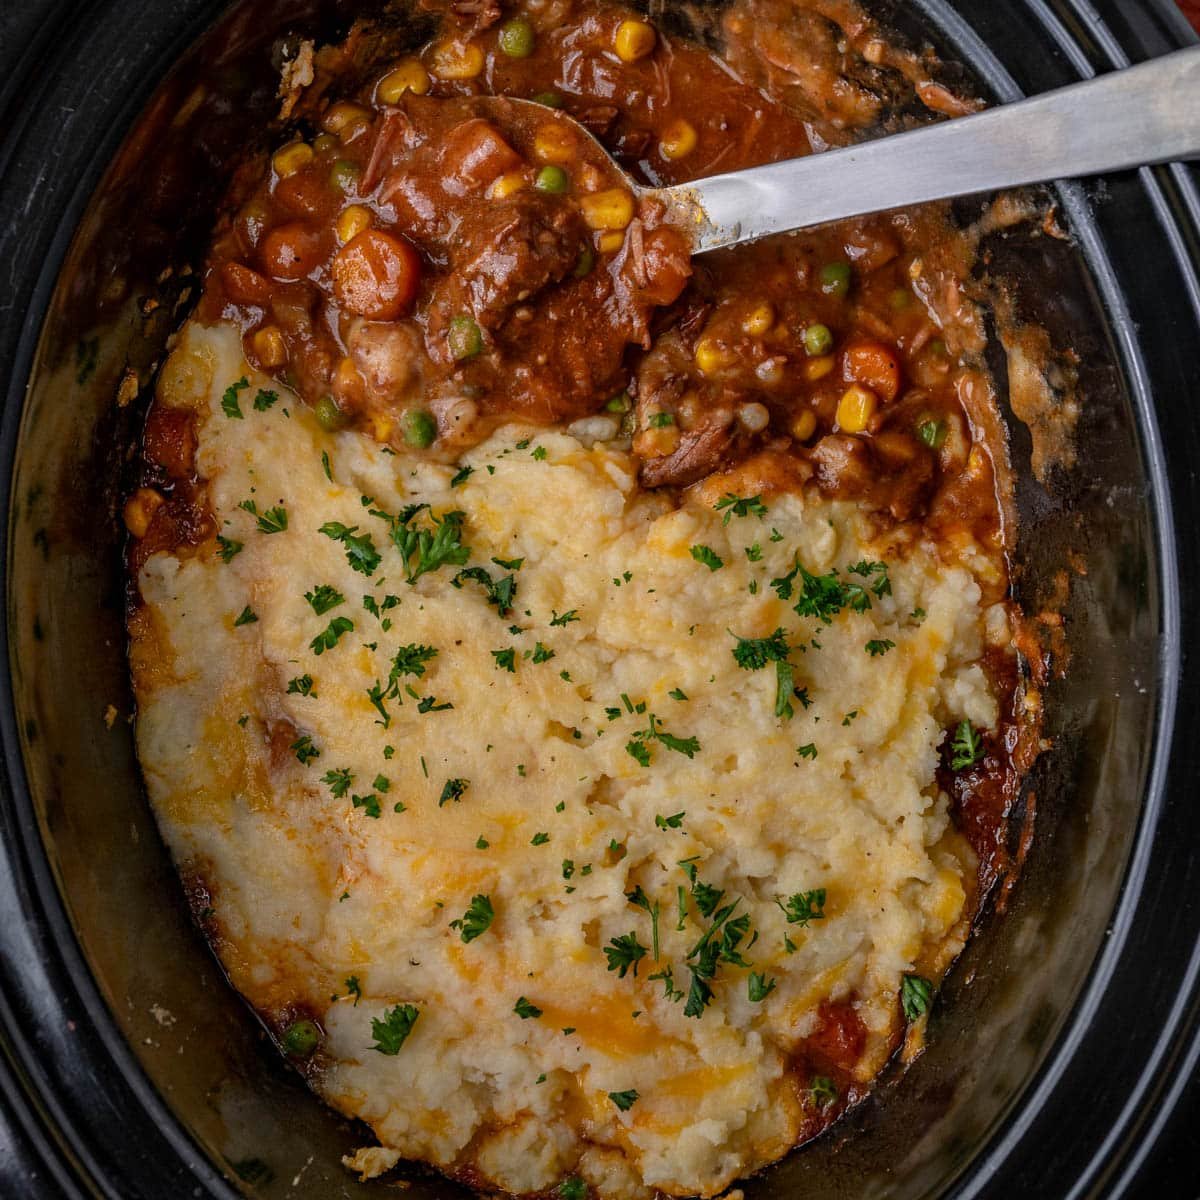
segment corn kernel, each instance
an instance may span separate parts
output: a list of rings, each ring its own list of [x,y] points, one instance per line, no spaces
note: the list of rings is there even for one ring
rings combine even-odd
[[[321,122],[322,128],[331,134],[338,135],[342,141],[348,140],[347,135],[357,128],[365,125],[371,121],[371,113],[360,105],[347,102],[338,102],[331,106],[323,116]]]
[[[815,382],[829,375],[835,367],[835,357],[831,355],[826,355],[808,360],[804,365],[804,376],[810,382]]]
[[[791,422],[791,434],[798,441],[805,442],[812,436],[816,429],[816,417],[812,411],[806,410],[797,415]]]
[[[284,365],[287,357],[286,346],[281,332],[276,326],[265,326],[254,333],[252,339],[253,350],[261,365],[266,368],[274,368]]]
[[[386,104],[396,104],[407,91],[421,96],[427,93],[431,83],[429,74],[419,60],[410,59],[402,62],[394,69],[382,78],[376,88],[376,101]]]
[[[286,178],[294,174],[313,160],[314,152],[310,145],[302,141],[297,141],[280,148],[273,154],[272,165],[277,175],[281,178]]]
[[[598,248],[601,253],[617,253],[624,243],[625,235],[623,231],[611,231],[601,234],[598,240]]]
[[[430,67],[433,75],[445,80],[463,80],[477,77],[483,70],[485,63],[485,56],[481,47],[473,43],[442,42],[435,46],[431,53]]]
[[[573,132],[565,122],[553,121],[540,124],[535,134],[533,148],[535,157],[541,162],[552,163],[561,163],[568,162],[576,156],[577,150],[576,140]]]
[[[493,199],[502,199],[523,189],[528,183],[522,171],[512,171],[498,177],[492,184],[489,190],[489,196]]]
[[[694,360],[701,371],[707,375],[715,374],[732,365],[736,359],[731,351],[710,337],[703,337],[697,343],[694,353]]]
[[[659,143],[659,150],[662,157],[668,160],[675,160],[683,158],[695,149],[698,139],[697,132],[690,122],[681,118],[673,121],[666,127]]]
[[[626,63],[631,63],[647,56],[653,51],[657,38],[655,28],[644,21],[628,19],[621,22],[616,31],[614,38],[614,48],[619,58]]]
[[[367,207],[357,204],[353,204],[346,207],[337,218],[336,225],[336,232],[339,242],[345,244],[372,225],[372,213]]]
[[[132,535],[140,540],[147,534],[155,512],[164,502],[164,497],[154,489],[140,488],[129,498],[124,507],[124,520],[127,528]]]
[[[771,329],[775,320],[775,310],[770,303],[765,301],[751,310],[742,323],[743,332],[751,336],[763,336]]]
[[[629,225],[634,213],[634,203],[632,195],[624,189],[614,188],[584,196],[580,200],[580,207],[585,220],[589,227],[594,230],[623,230]]]
[[[327,133],[322,133],[313,139],[312,143],[314,150],[317,154],[324,154],[332,151],[338,146],[338,139]]]
[[[351,395],[358,390],[361,380],[358,370],[353,360],[349,356],[341,358],[336,369],[332,383],[333,391],[339,395]]]
[[[866,429],[878,406],[878,400],[873,392],[859,385],[853,385],[845,391],[837,406],[836,419],[841,430],[850,433],[861,433]]]

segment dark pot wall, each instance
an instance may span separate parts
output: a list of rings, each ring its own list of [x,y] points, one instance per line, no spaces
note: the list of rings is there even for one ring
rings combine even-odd
[[[157,82],[213,16],[207,0],[99,0],[40,25],[23,64],[0,85],[0,211],[7,292],[0,296],[0,374],[9,386],[0,426],[0,464],[11,487],[6,578],[11,686],[0,698],[5,767],[0,822],[0,1105],[39,1175],[4,1194],[157,1197],[168,1195],[381,1196],[392,1191],[351,1182],[337,1161],[359,1135],[318,1104],[282,1066],[194,933],[135,778],[124,662],[116,496],[139,407],[112,401],[125,370],[146,384],[174,309],[138,310],[164,266],[196,261],[228,148],[269,109],[271,46],[280,30],[337,31],[352,4],[270,0],[236,10],[160,90],[90,206],[88,196]],[[1086,398],[1079,469],[1043,488],[1022,472],[1022,594],[1033,603],[1045,597],[1069,545],[1089,558],[1068,610],[1074,669],[1053,693],[1055,746],[1034,779],[1041,835],[1006,921],[988,923],[950,979],[926,1056],[846,1126],[746,1188],[750,1198],[989,1195],[1017,1187],[1040,1197],[1118,1195],[1196,1048],[1200,911],[1199,821],[1190,799],[1198,754],[1192,730],[1200,689],[1185,671],[1196,607],[1175,582],[1196,577],[1196,422],[1190,409],[1200,357],[1200,201],[1185,168],[1163,168],[1062,190],[1075,245],[1012,236],[996,244],[997,266],[1017,279],[1025,310],[1080,352]],[[942,49],[969,63],[995,97],[1045,89],[1179,43],[1186,29],[1165,3],[1016,0],[914,0],[892,6],[898,25],[942,29]],[[457,1190],[439,1181],[408,1194],[447,1197]],[[1018,430],[1012,446],[1019,467],[1027,448]],[[0,1183],[10,1162],[0,1135]]]

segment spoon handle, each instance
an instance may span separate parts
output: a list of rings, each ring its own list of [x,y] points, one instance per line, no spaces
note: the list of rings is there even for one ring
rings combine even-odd
[[[660,192],[677,215],[698,225],[695,253],[826,222],[926,202],[1052,180],[1200,156],[1200,50],[1197,46],[1017,103],[854,146],[663,188]]]

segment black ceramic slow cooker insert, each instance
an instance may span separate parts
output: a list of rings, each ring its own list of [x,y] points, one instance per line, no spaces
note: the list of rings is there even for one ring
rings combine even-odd
[[[289,42],[337,37],[364,5],[341,0],[246,0],[230,8],[210,0],[9,0],[0,21],[0,378],[4,388],[0,451],[8,534],[4,569],[8,671],[0,680],[0,1195],[19,1197],[362,1197],[395,1196],[385,1183],[357,1184],[339,1162],[365,1135],[324,1107],[278,1057],[196,933],[141,790],[133,750],[125,651],[119,496],[142,410],[136,397],[186,309],[232,151],[262,130],[274,106],[275,70]],[[1070,550],[1086,560],[1064,613],[1072,667],[1049,691],[1049,751],[1031,781],[1039,835],[1003,920],[987,919],[943,987],[925,1054],[828,1135],[745,1185],[747,1200],[915,1200],[928,1197],[1196,1197],[1200,1188],[1194,1157],[1200,1021],[1200,812],[1193,797],[1200,754],[1197,675],[1200,484],[1200,171],[1173,165],[1055,189],[1067,241],[1013,234],[995,240],[991,268],[1012,278],[1021,312],[1078,354],[1083,406],[1077,467],[1036,483],[1024,429],[1011,431],[1022,523],[1015,588],[1030,609],[1046,601]],[[1169,0],[899,0],[877,4],[904,38],[931,44],[994,100],[1012,100],[1171,50],[1195,38]],[[445,1180],[413,1174],[411,1200],[466,1194]],[[1003,391],[1005,356],[992,362]]]

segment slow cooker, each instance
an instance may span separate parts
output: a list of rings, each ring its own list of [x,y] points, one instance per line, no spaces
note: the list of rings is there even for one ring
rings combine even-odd
[[[302,36],[335,37],[365,5],[344,0],[260,0],[227,8],[210,0],[22,0],[0,12],[0,375],[4,388],[0,457],[8,538],[4,566],[8,669],[0,679],[0,1194],[37,1197],[371,1197],[395,1194],[390,1186],[354,1182],[339,1162],[362,1135],[321,1105],[282,1062],[197,935],[140,788],[132,744],[124,633],[119,502],[146,392],[166,340],[194,297],[206,232],[235,150],[267,127],[281,55]],[[750,1200],[810,1198],[1197,1196],[1200,1180],[1193,1153],[1200,1120],[1200,816],[1192,789],[1200,764],[1197,679],[1200,480],[1200,171],[1177,164],[1054,188],[1067,240],[1010,233],[988,245],[989,270],[1011,280],[1021,312],[1075,352],[1083,397],[1076,466],[1036,481],[1025,430],[1011,426],[1022,522],[1015,587],[1031,612],[1062,600],[1070,669],[1049,689],[1050,740],[1023,802],[1037,807],[1037,838],[1003,918],[988,917],[949,977],[925,1053],[830,1133],[744,1186]],[[901,35],[959,63],[982,93],[1003,102],[1167,52],[1195,38],[1171,0],[897,0],[878,6]],[[461,1194],[455,1184],[414,1173],[408,1194],[417,1199]]]

